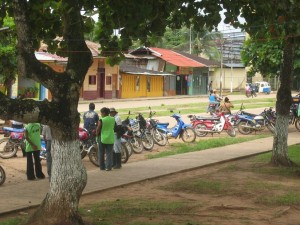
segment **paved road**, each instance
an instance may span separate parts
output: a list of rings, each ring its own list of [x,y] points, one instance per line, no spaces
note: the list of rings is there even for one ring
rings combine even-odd
[[[154,106],[169,105],[183,104],[203,102],[208,102],[208,96],[189,96],[183,95],[185,96],[176,96],[164,97],[148,98],[126,99],[105,99],[90,101],[79,101],[78,111],[83,112],[88,110],[88,106],[90,102],[94,102],[98,112],[102,107],[114,107],[117,109],[131,108],[142,107]],[[228,94],[229,99],[234,103],[235,100],[243,100],[250,99],[243,95],[232,95]],[[269,98],[276,98],[276,94],[272,93],[268,95],[263,93],[257,95],[254,99]]]

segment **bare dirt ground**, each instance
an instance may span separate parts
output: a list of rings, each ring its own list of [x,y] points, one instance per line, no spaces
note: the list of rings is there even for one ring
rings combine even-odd
[[[259,166],[266,169],[271,169],[271,165],[257,165],[249,159],[245,159],[204,168],[147,181],[91,195],[86,195],[81,198],[80,206],[88,210],[91,204],[108,201],[114,202],[118,201],[131,199],[137,201],[142,199],[151,201],[184,202],[190,207],[190,210],[174,213],[176,214],[166,214],[157,212],[156,215],[140,216],[142,217],[126,215],[126,223],[111,223],[114,224],[133,224],[138,221],[141,224],[169,224],[164,222],[169,221],[173,224],[200,225],[205,224],[215,225],[219,224],[226,225],[238,225],[242,224],[265,225],[300,225],[299,205],[271,205],[260,203],[259,199],[265,196],[274,196],[282,194],[284,188],[288,189],[291,188],[299,190],[300,184],[299,177],[287,178],[265,174],[258,175],[252,171],[254,167]],[[180,190],[171,191],[162,189],[165,185],[174,186],[185,181],[187,179],[197,180],[202,179],[228,184],[229,188],[225,188],[217,192],[206,190],[195,192]],[[284,186],[278,190],[273,188],[269,189],[268,184],[276,186]],[[253,183],[253,188],[247,187]],[[232,167],[239,169],[231,170]]]
[[[259,168],[262,170],[272,170],[271,166],[267,164],[262,164],[252,161],[252,157],[246,159],[224,163],[217,165],[146,181],[135,184],[83,196],[80,201],[80,207],[88,211],[92,203],[98,203],[102,201],[115,201],[131,199],[133,200],[140,199],[155,201],[176,201],[184,202],[190,205],[190,210],[173,214],[164,214],[157,212],[147,217],[143,216],[141,217],[126,215],[126,222],[116,223],[109,224],[132,224],[135,222],[140,222],[137,224],[170,224],[201,225],[207,224],[214,225],[218,224],[227,225],[251,224],[260,225],[270,224],[271,225],[300,225],[300,204],[285,205],[277,204],[268,204],[261,200],[267,197],[280,196],[292,189],[295,191],[300,190],[300,184],[299,177],[288,177],[269,174],[271,173],[257,173],[255,169]],[[20,182],[27,182],[25,174],[26,163],[26,159],[21,156],[21,151],[17,157],[10,159],[0,159],[0,163],[4,167],[7,174],[6,185],[16,185]],[[224,184],[218,192],[206,190],[197,192],[182,190],[171,190],[172,188],[163,189],[164,186],[175,187],[179,184],[185,183],[185,179],[214,181]],[[141,154],[133,154],[128,163],[141,160],[145,160],[145,155],[165,151],[167,147],[163,148],[155,145],[155,148],[150,152],[145,151]],[[32,210],[26,211],[0,218],[0,222],[10,217],[22,216],[31,214]],[[92,170],[96,167],[86,158],[82,160],[88,171]],[[46,162],[42,160],[43,171],[46,171]],[[214,135],[214,138],[228,135],[226,133],[219,135]],[[85,215],[84,220],[90,220]],[[292,132],[296,129],[290,128]],[[100,222],[104,218],[99,218]]]

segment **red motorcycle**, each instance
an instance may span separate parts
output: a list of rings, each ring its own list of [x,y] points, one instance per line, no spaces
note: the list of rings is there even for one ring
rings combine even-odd
[[[89,156],[89,160],[96,166],[99,166],[98,157],[98,147],[96,141],[96,135],[95,130],[90,132],[87,129],[79,127],[78,132],[79,132],[80,148],[81,157],[82,159],[87,155]]]
[[[233,123],[234,125],[235,116],[233,115],[226,117],[223,112],[221,112],[215,117],[200,117],[193,115],[189,115],[188,118],[190,118],[191,123],[193,128],[194,128],[195,132],[198,137],[203,137],[207,135],[208,133],[215,134],[213,133],[218,133],[220,134],[224,129],[228,134],[229,136],[234,137],[236,136],[236,132]]]
[[[21,129],[9,127],[3,127],[4,139],[3,137],[0,141],[0,157],[4,159],[12,158],[12,157],[16,156],[17,152],[19,149],[22,150],[23,156],[25,156],[25,144],[24,139],[25,141],[24,132],[24,128],[19,128]]]

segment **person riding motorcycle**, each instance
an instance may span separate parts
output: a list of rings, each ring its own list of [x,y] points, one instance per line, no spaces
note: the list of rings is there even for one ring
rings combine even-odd
[[[221,98],[217,95],[216,90],[212,91],[211,89],[209,97],[209,102],[207,110],[208,113],[213,114],[219,106],[220,105],[220,101],[223,99]]]

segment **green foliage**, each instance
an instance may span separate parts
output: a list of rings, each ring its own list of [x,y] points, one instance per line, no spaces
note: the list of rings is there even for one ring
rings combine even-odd
[[[0,67],[0,83],[4,84],[5,87],[8,88],[14,80],[16,76],[17,69],[16,60],[16,50],[15,45],[16,41],[15,32],[14,33],[15,26],[13,22],[13,18],[6,16],[3,19],[3,26],[5,27],[9,27],[9,29],[4,31],[0,31],[0,62],[1,60]]]
[[[283,48],[283,43],[282,39],[275,39],[267,38],[263,39],[257,38],[254,36],[246,40],[242,49],[241,54],[242,60],[246,66],[251,66],[248,75],[253,76],[257,73],[261,73],[265,77],[270,76],[279,75],[282,58]]]
[[[241,53],[242,60],[246,66],[250,66],[250,71],[248,72],[248,76],[253,76],[257,73],[262,73],[263,77],[267,77],[277,75],[279,75],[283,58],[283,48],[284,43],[282,38],[273,39],[270,35],[266,35],[263,37],[257,35],[253,35],[253,36],[245,41]],[[300,68],[300,46],[298,46],[295,53],[294,71],[297,72]]]

